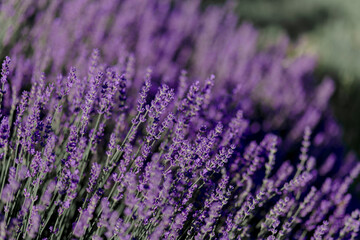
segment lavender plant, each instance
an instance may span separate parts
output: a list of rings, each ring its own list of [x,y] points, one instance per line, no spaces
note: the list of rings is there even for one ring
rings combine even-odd
[[[300,239],[356,239],[359,228],[359,210],[351,209],[348,189],[359,173],[360,167],[351,154],[341,158],[340,129],[330,114],[327,103],[334,87],[329,78],[316,88],[310,75],[315,62],[311,57],[287,57],[288,45],[286,40],[261,52],[256,51],[256,31],[248,24],[237,27],[235,17],[228,12],[231,5],[209,8],[201,13],[198,1],[96,1],[77,0],[73,1],[43,1],[21,10],[23,18],[34,17],[29,25],[15,25],[31,40],[2,43],[14,57],[3,60],[1,76],[0,169],[0,235],[1,239]],[[1,10],[19,7],[10,0],[1,5]],[[341,167],[334,171],[340,161]]]

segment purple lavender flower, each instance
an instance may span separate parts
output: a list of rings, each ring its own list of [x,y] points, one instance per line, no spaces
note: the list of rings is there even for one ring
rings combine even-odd
[[[6,146],[8,142],[8,138],[10,137],[9,120],[7,117],[5,117],[1,120],[0,127],[0,148],[2,148]]]
[[[4,84],[7,83],[7,79],[10,73],[9,67],[11,60],[10,58],[6,56],[6,57],[2,64],[1,77],[1,82],[4,87]]]
[[[92,166],[91,171],[90,175],[91,174],[88,186],[86,189],[86,191],[90,193],[91,192],[94,190],[94,188],[93,190],[95,183],[96,185],[97,178],[99,177],[101,170],[101,165],[97,164],[98,163],[93,163]]]

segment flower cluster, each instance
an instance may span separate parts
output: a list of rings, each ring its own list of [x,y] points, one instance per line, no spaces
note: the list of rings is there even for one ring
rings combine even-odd
[[[28,26],[15,21],[30,41],[8,42],[12,37],[4,38],[2,44],[9,47],[12,58],[5,57],[1,73],[0,172],[0,239],[285,239],[318,239],[357,238],[360,224],[359,209],[352,212],[348,190],[360,172],[360,166],[351,154],[344,158],[341,154],[340,129],[331,116],[327,103],[334,87],[329,78],[316,87],[311,76],[314,60],[308,57],[288,57],[286,39],[260,52],[256,50],[256,31],[248,24],[237,27],[237,20],[230,12],[231,4],[200,10],[199,1],[113,0],[97,1],[76,0],[72,1],[35,1],[31,8],[27,3],[20,10],[10,1],[0,5],[2,11],[16,10],[24,19],[34,17]],[[340,160],[344,162],[337,172],[334,167]]]

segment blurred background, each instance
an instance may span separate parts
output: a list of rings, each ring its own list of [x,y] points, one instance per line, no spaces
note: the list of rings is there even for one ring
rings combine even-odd
[[[258,28],[261,34],[261,42],[265,44],[270,44],[285,34],[289,36],[293,44],[297,46],[296,51],[300,51],[304,53],[316,55],[318,59],[318,64],[316,72],[317,79],[321,79],[325,76],[329,76],[335,80],[337,86],[336,91],[332,99],[332,106],[335,116],[344,128],[344,140],[349,148],[353,149],[360,155],[360,40],[360,0],[304,0],[300,1],[296,0],[235,0],[236,5],[234,9],[239,16],[241,21],[245,21],[250,22]],[[212,4],[222,4],[226,1],[220,0],[205,0],[205,5]]]

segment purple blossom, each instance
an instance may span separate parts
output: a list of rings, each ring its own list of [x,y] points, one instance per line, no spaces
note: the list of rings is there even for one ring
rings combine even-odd
[[[1,77],[1,82],[3,86],[6,82],[7,84],[7,79],[10,73],[9,67],[11,60],[10,58],[6,56],[5,59],[2,64]]]
[[[7,117],[5,117],[1,120],[0,127],[0,148],[2,148],[6,146],[8,142],[8,139],[10,136],[9,121]]]
[[[97,164],[99,163],[94,162],[92,165],[90,175],[91,173],[90,179],[88,185],[88,187],[86,189],[87,192],[91,192],[95,189],[93,189],[100,174],[101,170],[101,165]]]

